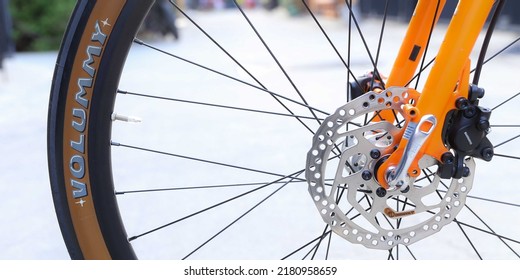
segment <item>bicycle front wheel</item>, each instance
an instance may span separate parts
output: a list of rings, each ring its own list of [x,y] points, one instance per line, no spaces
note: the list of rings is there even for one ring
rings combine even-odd
[[[383,198],[402,214],[429,200],[451,201],[440,209],[429,209],[421,215],[406,217],[377,216],[375,226],[358,221],[381,201],[368,187],[371,178],[355,179],[371,166],[373,148],[388,148],[395,140],[388,136],[402,129],[403,121],[371,123],[372,111],[365,105],[379,99],[369,94],[349,103],[348,84],[361,84],[363,73],[370,72],[379,78],[388,73],[400,41],[392,39],[405,35],[406,25],[388,21],[392,0],[385,9],[382,17],[361,19],[356,13],[349,13],[342,22],[321,17],[303,1],[294,7],[310,15],[288,19],[281,11],[245,10],[239,6],[214,12],[186,10],[169,1],[187,24],[180,42],[155,41],[139,29],[154,1],[132,0],[102,1],[80,0],[73,14],[58,59],[50,100],[48,142],[49,170],[56,212],[69,253],[75,259],[195,258],[200,259],[326,259],[505,258],[518,257],[520,229],[507,219],[497,219],[496,210],[502,210],[502,217],[513,217],[520,207],[511,196],[515,188],[504,185],[500,191],[492,190],[469,158],[467,164],[473,174],[460,180],[440,180],[432,162],[416,180],[417,189],[432,191],[424,200],[411,200],[411,192]],[[305,172],[325,164],[343,167],[347,183],[336,184],[330,171],[310,174],[320,177],[320,190],[307,181]],[[411,102],[412,94],[391,95],[387,91],[376,110],[390,109],[396,117],[400,117],[400,102]],[[415,80],[404,86],[420,91],[421,79],[429,70],[427,56]],[[332,130],[347,123],[343,139],[332,138]],[[504,109],[513,104],[514,97],[501,105],[501,96],[490,100]],[[518,137],[500,133],[503,144],[511,145]],[[335,230],[351,222],[357,225],[353,230]],[[336,207],[342,207],[345,221],[338,221]],[[370,79],[365,83],[385,86],[381,79]],[[332,149],[322,148],[318,141],[331,142]],[[428,236],[412,244],[409,240],[422,235]],[[332,202],[321,198],[322,190],[326,191]],[[417,229],[407,231],[407,237],[399,233],[409,226]],[[503,157],[492,161],[504,167]],[[441,216],[442,221],[453,221],[439,229]],[[432,49],[438,43],[432,34]],[[505,54],[508,61],[519,59]],[[482,84],[494,82],[483,77]],[[385,34],[392,29],[392,38]]]

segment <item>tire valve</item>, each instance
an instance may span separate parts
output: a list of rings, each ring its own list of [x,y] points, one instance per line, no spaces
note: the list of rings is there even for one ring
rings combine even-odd
[[[126,116],[114,113],[112,113],[111,118],[112,121],[120,121],[129,122],[138,123],[142,121],[142,119],[137,117],[131,116]]]

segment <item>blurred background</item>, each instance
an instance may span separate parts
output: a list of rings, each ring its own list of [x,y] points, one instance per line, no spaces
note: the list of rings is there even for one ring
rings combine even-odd
[[[76,1],[72,0],[34,0],[30,1],[18,0],[0,0],[0,55],[6,56],[12,54],[14,50],[22,52],[29,51],[40,51],[57,50],[59,45],[69,17]],[[179,20],[179,16],[167,0],[158,0],[144,28],[147,31],[165,35],[171,34],[178,39],[178,34],[175,28],[175,20]],[[239,0],[238,3],[245,8],[270,10],[281,9],[285,10],[290,17],[308,14],[300,0]],[[308,0],[308,4],[315,13],[339,20],[345,20],[348,10],[343,0]],[[209,11],[236,8],[233,0],[177,0],[177,4],[183,8]],[[383,15],[386,0],[353,0],[353,6],[354,12],[362,16]],[[389,16],[396,20],[408,20],[412,14],[417,0],[393,0],[394,4],[390,6]],[[501,24],[501,28],[513,28],[520,24],[520,1],[508,1],[504,10]],[[455,9],[458,0],[448,0],[445,9],[441,18],[447,19]]]

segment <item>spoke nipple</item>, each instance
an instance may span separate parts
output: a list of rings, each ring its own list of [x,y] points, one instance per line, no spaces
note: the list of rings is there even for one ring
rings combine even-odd
[[[141,40],[137,38],[133,38],[135,39],[133,41],[138,44],[143,45],[144,45],[144,42]]]
[[[111,141],[111,145],[114,146],[120,146],[120,143],[113,141]]]

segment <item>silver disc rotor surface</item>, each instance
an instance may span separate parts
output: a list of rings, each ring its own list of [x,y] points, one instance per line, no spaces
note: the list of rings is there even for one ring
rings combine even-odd
[[[469,176],[459,179],[443,180],[436,174],[437,160],[425,155],[419,162],[422,174],[409,180],[406,188],[386,189],[384,194],[380,192],[382,187],[375,178],[378,166],[395,150],[408,123],[404,120],[403,106],[414,102],[417,93],[410,89],[393,87],[379,93],[369,92],[337,109],[335,113],[326,118],[313,138],[313,144],[307,156],[306,175],[310,194],[325,223],[338,235],[352,243],[361,244],[370,248],[387,250],[399,244],[409,245],[435,233],[452,221],[464,206],[466,197],[472,186],[475,164],[472,158],[465,159],[464,164],[469,170]],[[391,123],[387,121],[369,121],[383,110],[391,110],[398,120]]]

